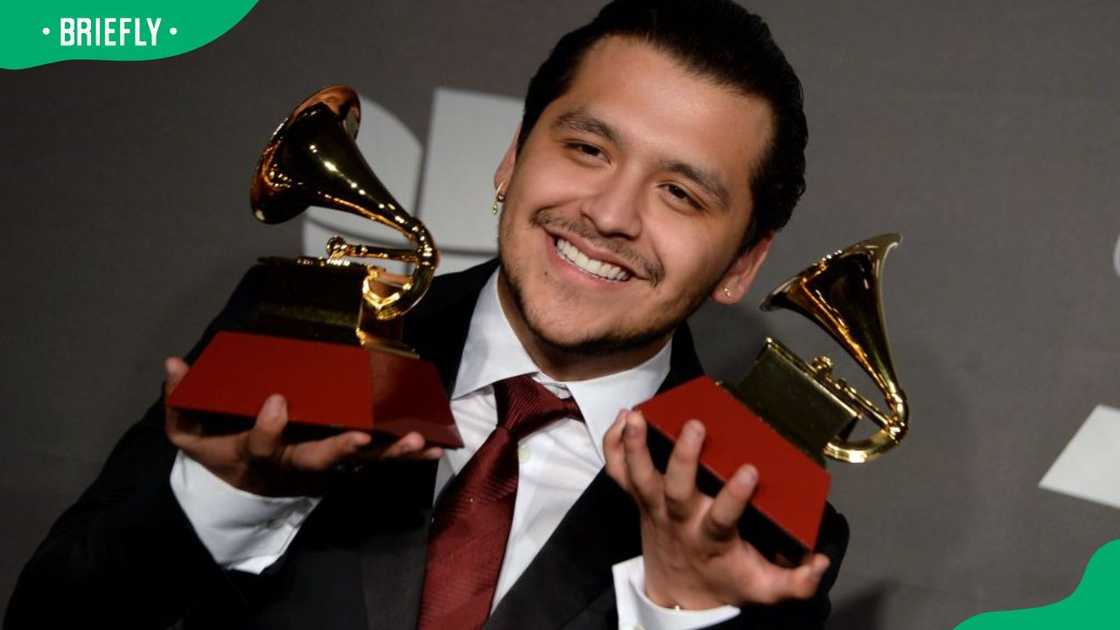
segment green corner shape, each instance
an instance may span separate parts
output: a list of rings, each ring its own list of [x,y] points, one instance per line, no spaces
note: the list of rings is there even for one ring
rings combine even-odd
[[[1064,599],[1049,605],[1027,609],[984,613],[971,618],[957,626],[955,630],[1027,630],[1063,628],[1075,628],[1079,630],[1120,628],[1120,599],[1118,593],[1120,582],[1120,540],[1114,540],[1099,548],[1089,560],[1081,581],[1073,593]]]
[[[143,61],[167,58],[190,52],[214,41],[238,24],[256,4],[258,0],[5,0],[0,7],[0,69],[20,70],[57,62],[75,60],[110,61]],[[82,36],[81,29],[84,20],[87,38]]]

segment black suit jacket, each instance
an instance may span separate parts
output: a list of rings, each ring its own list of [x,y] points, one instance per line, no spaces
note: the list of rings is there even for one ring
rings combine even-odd
[[[169,475],[176,451],[164,434],[161,400],[121,438],[94,484],[59,519],[22,573],[8,609],[5,627],[48,627],[64,624],[123,627],[166,627],[178,623],[187,628],[414,628],[423,578],[435,463],[383,462],[334,483],[280,561],[258,576],[219,568],[197,537],[170,490]],[[617,627],[611,566],[641,553],[638,514],[633,502],[605,473],[598,474],[490,617],[487,628],[577,629]],[[476,300],[497,263],[491,262],[463,272],[437,278],[424,302],[409,315],[405,339],[437,367],[448,391],[452,390]],[[829,612],[828,590],[835,579],[847,542],[847,523],[829,505],[818,548],[833,559],[816,598],[772,607],[752,607],[720,627],[781,628],[819,628]],[[246,275],[225,308],[187,358],[191,362],[217,330],[251,330],[253,308],[266,270],[257,266]],[[671,368],[662,388],[672,387],[702,373],[686,325],[674,337]]]

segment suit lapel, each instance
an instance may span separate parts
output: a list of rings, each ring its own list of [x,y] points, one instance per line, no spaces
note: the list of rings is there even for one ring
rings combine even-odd
[[[612,566],[641,554],[641,546],[638,513],[633,501],[604,471],[600,471],[525,571],[495,609],[486,627],[493,630],[510,630],[527,627],[540,629],[561,628],[587,608],[608,589],[613,589]],[[665,391],[703,373],[687,325],[682,325],[674,335],[670,371],[658,392]],[[613,616],[614,609],[605,612]]]
[[[376,465],[348,491],[356,493],[338,502],[347,505],[375,505],[376,513],[368,524],[359,550],[363,592],[368,627],[372,629],[395,628],[412,630],[416,625],[423,584],[436,464],[425,465],[413,461]],[[424,300],[406,317],[404,338],[423,358],[435,364],[448,394],[452,391],[474,308],[482,288],[497,266],[495,260],[466,271],[437,278]]]
[[[431,496],[436,470],[436,463],[398,462],[379,466],[367,472],[369,478],[362,483],[360,493],[348,498],[348,519],[357,511],[352,506],[364,505],[370,516],[364,526],[359,551],[363,596],[369,628],[391,628],[410,629],[415,627],[424,575],[428,528],[431,516]]]
[[[500,630],[530,627],[541,630],[561,627],[586,608],[612,584],[611,565],[640,554],[640,539],[637,535],[637,511],[631,499],[605,473],[600,472],[566,516],[545,545],[496,608],[486,625],[488,629]]]

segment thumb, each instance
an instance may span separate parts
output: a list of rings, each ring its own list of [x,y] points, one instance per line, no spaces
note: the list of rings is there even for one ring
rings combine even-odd
[[[283,446],[281,435],[288,421],[287,402],[281,394],[273,394],[267,398],[258,415],[255,423],[246,436],[246,449],[250,457],[256,459],[272,459],[278,457]]]
[[[164,390],[165,396],[170,394],[181,381],[189,370],[189,366],[179,357],[168,357],[164,362],[165,377],[164,386]]]
[[[165,432],[172,443],[180,448],[186,449],[193,443],[194,437],[199,428],[197,424],[176,409],[167,404],[171,394],[188,372],[189,368],[183,360],[177,357],[168,357],[164,363],[165,376],[164,387],[164,394]]]

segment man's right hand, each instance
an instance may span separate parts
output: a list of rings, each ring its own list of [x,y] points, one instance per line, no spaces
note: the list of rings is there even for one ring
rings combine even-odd
[[[442,448],[427,447],[420,433],[411,432],[382,450],[373,452],[366,449],[372,439],[369,434],[356,431],[345,432],[325,439],[298,443],[288,443],[281,437],[288,420],[286,400],[280,394],[274,394],[264,402],[253,427],[240,433],[221,435],[205,435],[196,416],[165,406],[165,429],[171,442],[185,453],[231,486],[261,496],[312,496],[322,494],[329,471],[337,464],[350,461],[393,458],[430,460],[442,457]],[[166,381],[164,386],[165,402],[189,369],[188,365],[178,357],[165,360]]]

